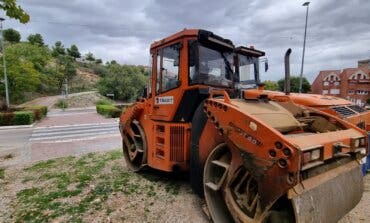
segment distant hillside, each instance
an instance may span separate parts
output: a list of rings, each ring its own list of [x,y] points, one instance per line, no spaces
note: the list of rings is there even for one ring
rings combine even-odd
[[[133,100],[142,94],[147,78],[149,72],[147,68],[143,66],[127,65],[122,65],[116,62],[115,60],[103,63],[102,59],[97,58],[90,52],[82,56],[77,46],[73,44],[68,48],[65,48],[61,41],[57,41],[53,46],[48,46],[44,44],[44,40],[40,34],[32,34],[26,39],[29,41],[20,42],[20,33],[18,39],[5,39],[6,51],[5,50],[10,101],[14,105],[19,104],[39,97],[51,95],[59,95],[65,92],[67,85],[69,93],[74,93],[97,90],[103,95],[110,94],[114,94],[116,99],[127,101]],[[4,85],[0,83],[0,102],[4,101],[5,93]],[[3,76],[3,70],[0,68],[0,76]],[[17,33],[16,29],[11,31]]]
[[[94,73],[94,71],[89,69],[85,70],[86,69],[81,69],[81,67],[77,67],[76,71],[76,75],[72,77],[68,84],[69,84],[69,91],[72,93],[95,90],[97,89],[97,84],[100,79],[100,76]]]

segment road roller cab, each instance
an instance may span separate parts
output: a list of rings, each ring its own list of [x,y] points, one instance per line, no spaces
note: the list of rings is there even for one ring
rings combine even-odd
[[[283,95],[273,101],[263,94],[257,96],[247,93],[260,86],[259,75],[259,57],[263,56],[264,52],[251,48],[234,46],[232,42],[205,30],[186,29],[152,44],[150,50],[152,68],[146,94],[120,116],[120,128],[123,144],[123,151],[127,166],[135,172],[147,167],[169,172],[176,171],[189,171],[192,189],[205,198],[210,215],[214,222],[335,222],[355,206],[362,196],[363,184],[358,162],[367,152],[367,141],[365,131],[338,118],[320,111],[294,104],[289,98]]]

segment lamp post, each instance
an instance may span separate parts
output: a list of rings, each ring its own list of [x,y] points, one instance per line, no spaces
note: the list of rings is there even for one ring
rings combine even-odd
[[[299,93],[303,92],[302,91],[303,74],[304,60],[305,52],[306,38],[307,28],[308,14],[309,6],[310,2],[306,2],[301,6],[306,6],[306,16],[305,25],[304,38],[303,47],[302,58],[301,69],[300,76],[299,89]]]
[[[6,69],[5,52],[4,42],[3,33],[3,22],[5,19],[0,17],[0,22],[1,40],[2,53],[3,63],[4,81],[5,87],[6,105],[7,108],[9,108],[10,104],[9,100],[8,85]]]

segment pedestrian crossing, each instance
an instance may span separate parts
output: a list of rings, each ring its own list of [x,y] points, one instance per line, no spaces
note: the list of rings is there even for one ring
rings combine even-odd
[[[102,123],[98,124],[86,124],[70,125],[62,126],[40,127],[36,127],[33,132],[29,140],[32,142],[52,142],[71,141],[76,140],[91,139],[108,135],[119,135],[118,123]]]

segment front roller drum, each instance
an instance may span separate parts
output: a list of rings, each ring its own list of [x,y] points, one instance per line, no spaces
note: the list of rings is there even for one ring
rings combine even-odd
[[[147,144],[144,130],[143,130],[138,121],[133,120],[129,126],[123,129],[122,136],[123,152],[125,160],[127,165],[131,170],[135,172],[139,171],[146,166],[147,160]]]
[[[364,186],[359,164],[355,161],[350,162],[322,174],[309,178],[289,191],[289,195],[292,201],[298,223],[314,223],[318,222],[333,223],[341,219],[341,218],[358,204],[363,194]]]

